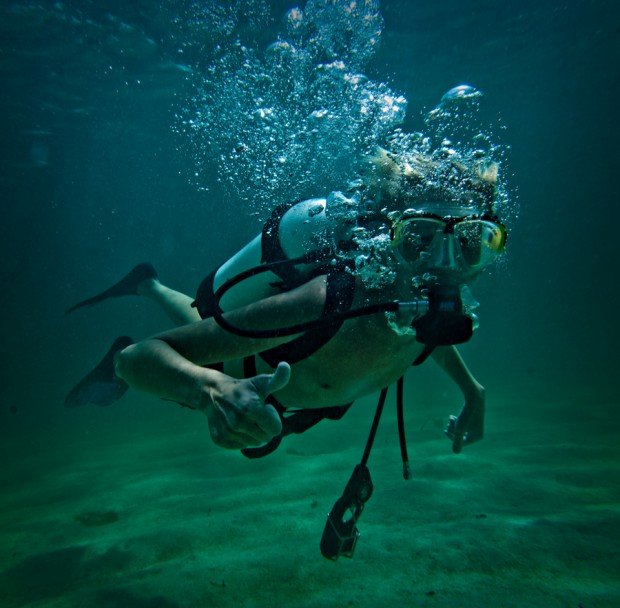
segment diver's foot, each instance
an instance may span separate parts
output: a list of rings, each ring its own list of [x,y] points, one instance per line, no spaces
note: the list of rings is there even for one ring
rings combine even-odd
[[[151,280],[157,280],[158,276],[156,271],[152,264],[147,262],[139,264],[135,267],[119,281],[109,288],[102,292],[92,297],[77,303],[65,311],[65,314],[69,314],[79,308],[86,306],[92,306],[109,298],[116,297],[134,295],[139,295],[140,286],[144,281]]]
[[[89,404],[93,405],[106,406],[118,401],[129,388],[127,383],[116,375],[114,371],[114,358],[117,353],[133,343],[133,339],[123,336],[116,339],[102,360],[69,392],[64,401],[64,405],[71,408]]]

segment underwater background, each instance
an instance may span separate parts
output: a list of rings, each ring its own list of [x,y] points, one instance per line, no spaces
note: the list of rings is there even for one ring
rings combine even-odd
[[[248,606],[378,606],[611,607],[620,605],[620,530],[618,344],[618,129],[620,4],[611,1],[521,2],[400,0],[360,1],[84,2],[3,2],[0,8],[0,151],[2,362],[0,369],[0,606]],[[450,88],[465,82],[483,91],[482,111],[501,156],[509,237],[507,257],[473,286],[481,324],[473,340],[459,348],[488,393],[486,438],[455,457],[441,431],[448,417],[460,409],[460,395],[431,362],[411,373],[406,385],[406,415],[413,480],[402,481],[393,407],[385,415],[370,463],[376,490],[360,522],[362,534],[354,559],[330,563],[320,556],[318,544],[326,515],[362,453],[373,412],[373,398],[362,400],[339,423],[326,421],[302,437],[290,437],[277,453],[258,463],[213,446],[203,417],[132,391],[111,408],[64,408],[64,394],[98,361],[118,334],[142,338],[170,326],[159,310],[138,298],[123,298],[65,317],[65,308],[113,283],[139,261],[152,261],[164,283],[191,294],[205,275],[256,235],[270,207],[290,197],[326,194],[355,170],[355,142],[379,143],[395,127],[424,132],[425,118]],[[340,61],[367,77],[364,95],[391,100],[387,112],[371,105],[369,120],[354,119],[350,110],[361,100],[326,69],[323,82],[303,80],[310,70]],[[296,36],[296,6],[313,22],[298,46],[303,53],[295,92],[279,88],[282,45]],[[285,157],[269,157],[292,127],[299,136]],[[259,88],[272,103],[257,107],[253,95]],[[319,104],[319,113],[304,123],[298,116]],[[326,128],[322,109],[335,121]]]

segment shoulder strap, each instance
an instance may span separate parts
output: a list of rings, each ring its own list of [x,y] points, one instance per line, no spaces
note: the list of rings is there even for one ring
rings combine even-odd
[[[203,280],[198,287],[195,300],[191,304],[191,306],[197,309],[197,310],[202,320],[213,316],[215,309],[214,286],[214,280],[217,270],[215,269],[210,272]]]
[[[274,368],[281,361],[286,361],[292,365],[312,355],[323,346],[338,332],[344,321],[340,320],[329,321],[329,317],[349,310],[353,302],[355,287],[355,279],[353,275],[342,268],[339,272],[332,272],[327,275],[326,296],[322,316],[326,321],[320,329],[307,332],[292,341],[262,352],[258,355],[266,362]]]
[[[263,226],[261,240],[261,262],[264,263],[286,260],[287,258],[281,244],[279,231],[282,218],[299,200],[277,205],[273,210],[270,216]],[[281,289],[289,289],[303,282],[303,279],[294,264],[287,264],[280,267],[275,271],[282,281]]]

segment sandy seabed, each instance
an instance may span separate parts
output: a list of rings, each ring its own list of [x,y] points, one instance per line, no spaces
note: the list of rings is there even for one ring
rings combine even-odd
[[[0,607],[128,607],[301,608],[405,606],[447,608],[610,608],[620,606],[620,491],[617,467],[620,455],[617,424],[609,424],[604,412],[614,412],[613,406],[567,417],[567,403],[548,403],[535,419],[521,414],[518,403],[495,404],[484,441],[455,456],[441,431],[445,411],[434,411],[408,421],[409,446],[414,478],[406,483],[402,478],[394,416],[386,412],[370,462],[375,489],[359,524],[362,534],[354,558],[331,562],[320,556],[319,543],[326,515],[362,454],[373,406],[350,412],[341,422],[326,421],[303,436],[287,438],[277,453],[258,462],[215,448],[208,438],[206,424],[185,411],[170,413],[170,422],[139,428],[133,417],[124,432],[98,431],[53,436],[9,437],[3,442],[2,493],[0,499]],[[78,413],[97,428],[97,422],[117,415],[112,409]]]

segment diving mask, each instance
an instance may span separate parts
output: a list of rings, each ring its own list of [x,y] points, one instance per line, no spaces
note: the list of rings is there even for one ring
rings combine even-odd
[[[415,267],[440,271],[454,271],[462,273],[478,272],[493,262],[504,252],[507,236],[506,228],[496,217],[489,214],[471,215],[456,217],[439,215],[432,212],[409,210],[393,224],[391,232],[392,245],[404,260]]]

